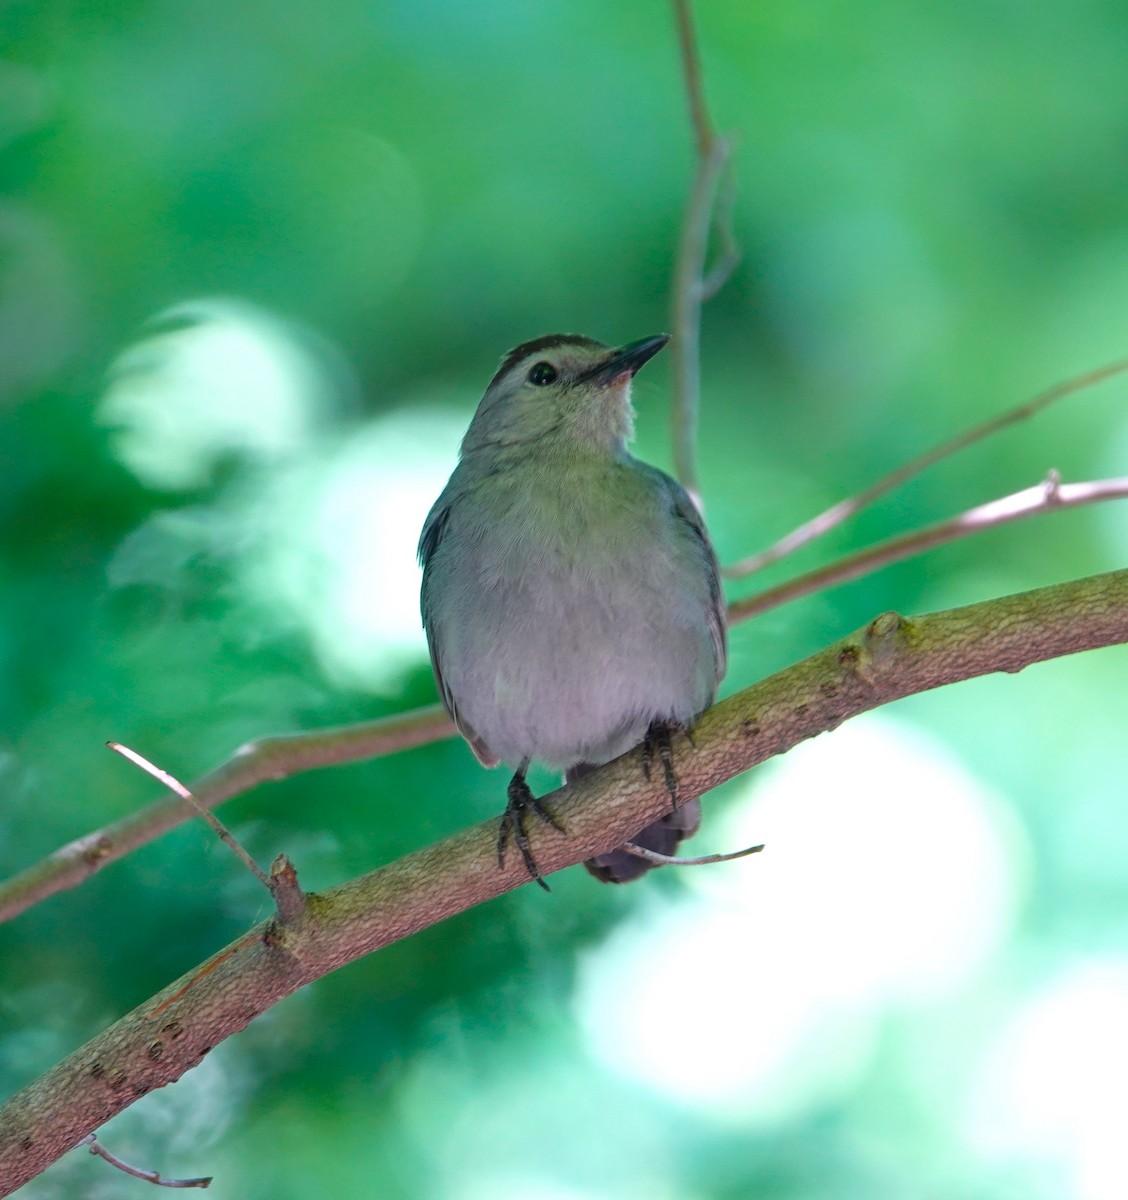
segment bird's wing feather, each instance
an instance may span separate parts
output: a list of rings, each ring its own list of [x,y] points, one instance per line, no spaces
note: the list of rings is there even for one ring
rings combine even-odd
[[[701,555],[707,578],[709,594],[709,605],[707,616],[715,657],[717,684],[724,678],[727,666],[727,635],[726,606],[722,590],[719,564],[700,512],[684,488],[675,480],[664,472],[647,464],[639,464],[645,467],[660,483],[668,499],[675,517],[684,524],[691,533]]]
[[[485,767],[495,767],[500,760],[461,715],[445,681],[434,628],[432,607],[429,598],[430,564],[440,544],[456,500],[444,493],[432,508],[423,526],[418,547],[418,557],[423,569],[423,579],[421,591],[421,612],[435,678],[442,703],[477,758]]]

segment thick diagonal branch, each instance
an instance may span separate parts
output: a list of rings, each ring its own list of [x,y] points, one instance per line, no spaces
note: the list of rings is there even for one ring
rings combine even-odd
[[[490,820],[324,894],[313,895],[293,925],[267,921],[133,1011],[14,1097],[0,1112],[0,1196],[9,1194],[135,1099],[178,1078],[214,1047],[285,996],[337,967],[529,881],[519,861],[499,872],[496,861],[496,820]],[[695,745],[678,751],[679,782],[684,797],[695,796],[843,721],[899,698],[988,673],[1017,671],[1033,663],[1089,649],[1128,642],[1128,569],[913,619],[887,613],[825,650],[718,704],[704,715],[695,732]],[[666,810],[669,801],[662,784],[646,782],[635,750],[548,799],[567,824],[567,837],[539,827],[531,832],[537,861],[547,874],[611,849]]]

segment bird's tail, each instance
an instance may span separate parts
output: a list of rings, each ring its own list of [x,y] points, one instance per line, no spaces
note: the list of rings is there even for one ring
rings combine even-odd
[[[637,845],[664,855],[672,855],[676,853],[681,842],[695,834],[700,826],[701,810],[699,800],[693,799],[643,829],[630,840]],[[585,868],[600,881],[611,883],[628,883],[640,877],[656,865],[624,849],[616,849],[583,862]],[[594,768],[588,764],[582,763],[566,770],[565,781],[570,784]]]

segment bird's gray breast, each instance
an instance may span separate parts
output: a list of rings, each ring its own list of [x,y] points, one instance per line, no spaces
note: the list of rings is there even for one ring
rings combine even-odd
[[[717,669],[709,623],[710,581],[696,536],[673,514],[666,491],[638,467],[619,461],[593,464],[564,475],[550,468],[495,473],[460,489],[427,570],[425,606],[439,669],[459,717],[496,756],[514,765],[527,757],[557,766],[609,760],[638,743],[653,719],[689,722],[713,699]]]

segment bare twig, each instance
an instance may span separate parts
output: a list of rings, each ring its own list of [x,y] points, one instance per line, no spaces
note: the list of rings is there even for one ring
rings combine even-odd
[[[702,74],[690,0],[674,0],[674,10],[684,83],[696,145],[698,159],[706,158],[714,136],[704,93]]]
[[[879,543],[730,605],[729,620],[733,622],[744,620],[812,593],[840,585],[948,542],[1045,512],[1078,507],[1107,500],[1128,498],[1128,477],[1063,485],[1056,472],[1051,472],[1045,482],[968,510],[954,517]]]
[[[78,1145],[88,1147],[91,1154],[98,1156],[125,1173],[156,1185],[171,1188],[208,1188],[214,1177],[201,1177],[180,1179],[166,1178],[156,1172],[134,1167],[112,1153],[100,1142],[95,1134],[89,1134],[80,1141]]]
[[[271,890],[271,881],[223,823],[192,794],[178,779],[154,764],[139,753],[120,743],[112,741],[106,743],[107,747],[125,758],[162,783],[177,795],[189,803],[211,828],[267,890]]]
[[[701,506],[701,493],[696,464],[696,448],[699,401],[701,306],[721,288],[739,262],[739,253],[732,230],[731,142],[715,133],[708,114],[690,0],[673,0],[685,88],[695,140],[697,168],[681,231],[672,287],[672,325],[674,336],[671,346],[674,380],[674,457],[676,474],[697,506]],[[710,232],[718,209],[717,224],[722,246],[714,266],[706,271]],[[728,183],[717,205],[718,189],[723,178]]]
[[[879,498],[937,463],[1010,426],[1029,419],[1058,401],[1128,371],[1128,359],[1122,359],[1074,376],[1040,393],[1031,400],[960,433],[900,467],[852,497],[839,502],[791,532],[767,549],[725,568],[723,573],[732,578],[746,577],[786,557],[840,525]]]
[[[107,747],[118,753],[164,784],[179,797],[188,802],[244,865],[271,894],[278,910],[279,919],[284,923],[292,923],[300,914],[306,902],[305,894],[299,885],[295,868],[286,854],[280,854],[273,862],[269,877],[264,873],[251,856],[218,818],[200,802],[198,798],[174,776],[158,767],[137,752],[119,743],[107,741]]]
[[[732,165],[730,144],[730,156],[725,165],[717,186],[714,227],[721,244],[716,259],[699,285],[699,303],[704,304],[714,298],[731,276],[741,261],[741,251],[736,239],[734,227],[734,214],[736,195],[736,182]]]
[[[455,728],[442,707],[436,704],[395,716],[333,729],[260,738],[240,748],[231,758],[192,784],[191,792],[199,803],[210,809],[263,783],[313,769],[369,759],[454,736]],[[170,794],[113,823],[62,846],[45,859],[0,884],[0,924],[48,896],[76,886],[111,863],[189,819],[195,812],[185,800]]]
[[[290,927],[280,928],[275,919],[258,926],[130,1013],[10,1100],[0,1111],[0,1196],[10,1193],[72,1147],[84,1134],[143,1095],[176,1079],[221,1041],[289,994],[333,969],[530,880],[516,858],[501,872],[496,863],[496,822],[494,818],[324,894]],[[1128,641],[1128,569],[917,618],[883,614],[840,642],[709,709],[695,728],[696,748],[679,759],[679,782],[687,800],[841,722],[893,700],[992,672],[1014,672],[1041,660]],[[669,796],[662,782],[645,780],[638,748],[546,798],[544,803],[567,814],[568,838],[535,827],[529,831],[536,860],[546,874],[610,850],[669,810]]]
[[[701,866],[738,860],[764,850],[764,844],[757,844],[737,851],[696,856],[676,856],[666,855],[628,841],[623,843],[620,849],[659,866]]]

